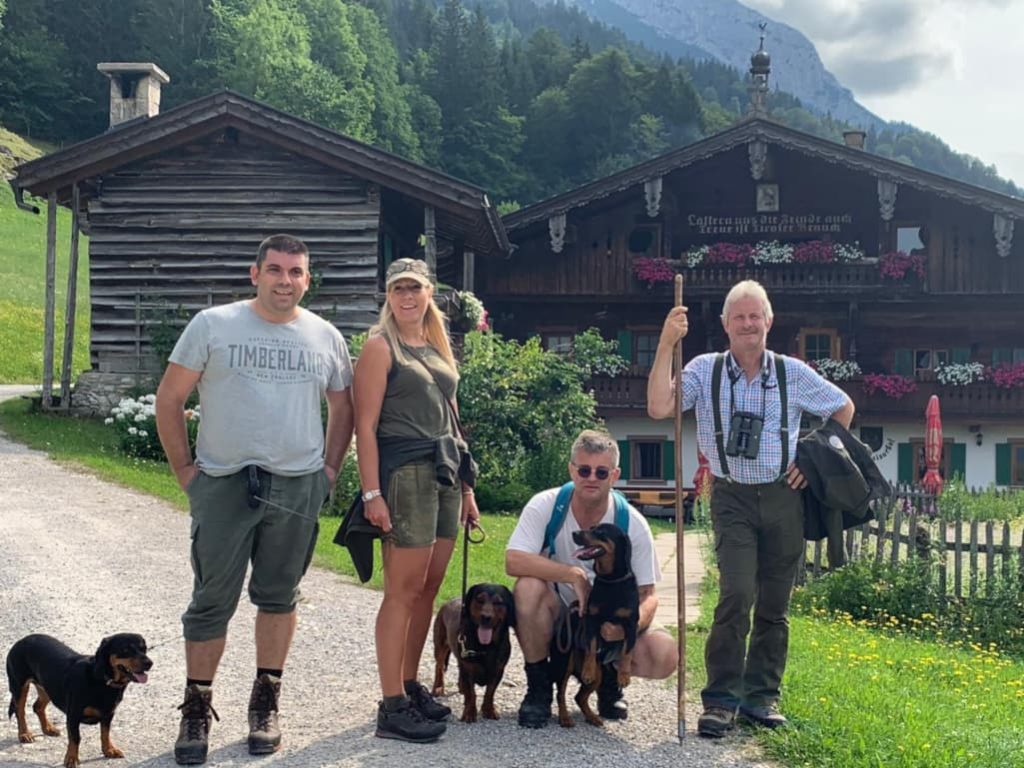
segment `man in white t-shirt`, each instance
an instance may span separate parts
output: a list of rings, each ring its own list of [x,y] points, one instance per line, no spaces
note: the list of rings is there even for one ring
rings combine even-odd
[[[586,429],[574,442],[568,468],[574,489],[564,521],[554,539],[554,552],[545,550],[545,534],[555,508],[559,487],[536,494],[525,506],[506,548],[506,572],[517,579],[514,590],[518,638],[524,655],[528,689],[517,715],[521,727],[544,728],[551,716],[552,682],[548,674],[548,651],[557,619],[575,599],[584,608],[595,575],[592,562],[576,560],[572,532],[605,523],[616,523],[615,504],[611,488],[620,476],[618,445],[607,433]],[[639,634],[632,658],[632,675],[658,679],[668,677],[678,667],[677,643],[665,629],[652,624],[658,604],[653,585],[662,578],[654,550],[653,538],[646,518],[628,504],[628,533],[632,547],[632,569],[638,584],[640,600]],[[606,719],[625,719],[628,712],[615,676],[606,674],[598,691],[598,713]],[[608,623],[602,625],[602,637],[608,641],[624,639],[622,627]]]

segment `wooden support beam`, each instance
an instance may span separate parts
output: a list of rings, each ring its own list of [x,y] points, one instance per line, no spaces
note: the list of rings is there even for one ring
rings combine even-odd
[[[463,252],[463,290],[471,291],[475,291],[475,254],[473,250],[466,248]]]
[[[73,357],[76,311],[77,275],[79,255],[79,218],[80,190],[77,183],[72,188],[72,212],[70,249],[66,303],[64,339],[61,379],[61,408],[67,412],[70,408],[71,372]]]
[[[57,198],[55,191],[51,191],[47,198],[48,205],[47,212],[44,318],[44,334],[42,396],[42,407],[47,410],[53,409],[52,391],[53,387],[55,332],[55,290]]]
[[[433,206],[425,206],[424,211],[424,228],[425,242],[424,247],[425,259],[430,269],[431,273],[436,275],[437,263],[437,251],[435,210]]]

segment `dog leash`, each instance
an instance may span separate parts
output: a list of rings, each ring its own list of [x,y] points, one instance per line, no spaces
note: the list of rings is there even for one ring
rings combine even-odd
[[[247,500],[248,506],[252,509],[258,508],[261,503],[274,508],[304,519],[316,521],[318,518],[305,514],[272,501],[259,495],[261,491],[261,487],[259,479],[258,468],[255,464],[247,466]]]
[[[478,521],[467,521],[464,527],[462,570],[461,598],[464,603],[467,591],[468,571],[468,562],[469,544],[482,544],[486,539],[486,532]],[[474,529],[479,531],[479,538],[472,538],[471,533]]]

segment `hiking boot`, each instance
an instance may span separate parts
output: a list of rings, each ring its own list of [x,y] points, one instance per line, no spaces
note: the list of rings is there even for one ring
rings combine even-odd
[[[527,691],[518,711],[518,722],[520,726],[530,728],[542,728],[546,726],[551,716],[551,708],[553,697],[551,682],[549,678],[547,665],[546,661],[526,665],[527,683]]]
[[[182,712],[178,738],[174,746],[174,758],[178,765],[195,765],[204,763],[207,757],[209,741],[209,732],[211,725],[211,716],[219,721],[219,717],[212,706],[212,689],[207,686],[192,685],[186,687],[184,703],[177,708]]]
[[[396,710],[388,711],[382,700],[378,707],[376,737],[394,739],[417,743],[427,743],[437,741],[446,731],[446,724],[428,719],[407,697]]]
[[[711,738],[721,738],[735,726],[735,714],[733,710],[720,706],[708,705],[698,719],[698,735]]]
[[[628,716],[628,708],[623,696],[623,689],[618,685],[617,674],[615,668],[609,667],[603,671],[602,680],[597,692],[598,702],[598,713],[603,719],[620,720],[626,720]]]
[[[418,710],[429,720],[437,722],[447,720],[452,712],[451,708],[437,701],[431,693],[420,683],[414,681],[406,686],[406,694]]]
[[[250,755],[259,755],[272,754],[280,748],[281,738],[278,715],[278,703],[281,685],[280,678],[265,673],[254,681],[248,708],[249,733],[248,738],[248,750]]]
[[[740,716],[751,724],[771,729],[785,728],[789,725],[788,720],[779,711],[777,703],[772,702],[761,706],[740,705],[739,710]]]

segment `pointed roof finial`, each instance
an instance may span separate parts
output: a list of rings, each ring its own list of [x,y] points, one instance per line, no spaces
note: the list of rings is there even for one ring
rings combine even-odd
[[[767,117],[768,113],[767,101],[768,89],[768,82],[771,66],[771,60],[769,54],[764,49],[765,31],[768,23],[763,21],[758,24],[760,31],[760,42],[758,50],[751,55],[750,82],[748,89],[750,96],[750,103],[749,114],[754,117]]]

